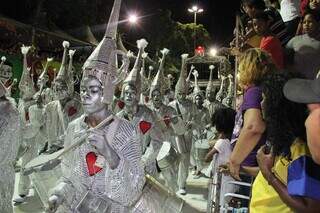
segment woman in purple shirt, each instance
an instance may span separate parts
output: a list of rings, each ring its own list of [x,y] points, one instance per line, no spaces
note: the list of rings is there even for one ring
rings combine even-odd
[[[243,101],[237,113],[231,142],[233,147],[233,151],[230,158],[229,167],[230,175],[236,179],[240,180],[239,173],[240,167],[247,173],[254,176],[258,173],[258,165],[256,159],[257,150],[265,143],[265,137],[264,133],[265,129],[265,124],[262,118],[260,101],[262,101],[262,92],[259,86],[266,73],[274,72],[276,69],[270,56],[265,52],[257,48],[256,48],[246,50],[240,59],[239,68],[239,85],[244,91]]]

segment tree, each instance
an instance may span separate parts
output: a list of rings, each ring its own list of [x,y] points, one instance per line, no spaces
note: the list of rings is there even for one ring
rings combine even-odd
[[[177,73],[180,68],[181,60],[180,54],[187,53],[191,56],[195,55],[194,54],[194,34],[196,31],[197,40],[197,44],[204,46],[208,46],[211,40],[210,36],[208,32],[202,24],[198,24],[190,23],[185,24],[172,20],[171,15],[171,11],[166,10],[164,11],[160,11],[159,14],[153,17],[149,21],[149,23],[152,23],[153,29],[146,34],[147,39],[149,42],[148,50],[150,53],[154,53],[154,59],[156,62],[159,56],[159,51],[165,47],[169,49],[170,51],[166,61],[166,72],[173,74],[173,73]]]

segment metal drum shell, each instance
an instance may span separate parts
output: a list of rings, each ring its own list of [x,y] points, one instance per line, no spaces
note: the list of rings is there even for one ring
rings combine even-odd
[[[147,212],[154,213],[196,213],[200,212],[200,211],[187,204],[184,200],[180,198],[174,193],[173,193],[151,176],[146,175],[146,183],[143,189],[142,195],[141,196],[134,206],[131,212],[138,213],[143,213]]]
[[[164,141],[162,147],[158,155],[157,160],[158,165],[161,170],[168,168],[173,166],[178,159],[179,157],[176,151],[173,147],[170,142],[168,142]],[[167,153],[160,159],[160,153],[161,155],[163,151],[166,151]],[[170,146],[169,151],[168,153],[167,150],[162,148],[165,148],[164,146]]]

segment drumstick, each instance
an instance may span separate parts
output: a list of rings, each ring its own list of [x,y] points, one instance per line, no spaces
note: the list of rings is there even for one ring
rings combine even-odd
[[[92,128],[85,130],[80,131],[76,133],[76,135],[83,134],[81,133],[85,134],[81,136],[76,140],[77,141],[68,147],[64,150],[59,155],[52,159],[48,161],[43,164],[41,163],[37,165],[33,166],[34,167],[23,172],[24,175],[29,175],[35,171],[37,171],[33,168],[43,165],[42,166],[40,170],[43,171],[47,171],[52,169],[58,165],[59,165],[61,161],[59,158],[69,152],[73,149],[81,145],[85,142],[85,140],[87,137],[87,132],[98,129],[110,123],[114,120],[113,117],[114,116],[109,116],[109,117],[105,119],[96,126]]]
[[[87,134],[85,134],[82,136],[74,143],[68,147],[64,149],[64,151],[58,155],[55,159],[56,159],[62,156],[74,148],[79,146],[83,144],[85,142],[84,140],[87,136]],[[84,133],[88,133],[90,131],[98,129],[113,121],[113,116],[109,116],[101,122],[96,126],[87,130],[83,131]],[[82,133],[82,131],[80,131],[76,134],[78,134]]]

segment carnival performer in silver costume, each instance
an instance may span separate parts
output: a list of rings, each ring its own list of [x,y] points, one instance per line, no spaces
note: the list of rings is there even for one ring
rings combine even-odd
[[[53,189],[49,200],[51,212],[72,212],[121,213],[190,213],[195,213],[199,211],[184,203],[184,201],[169,193],[164,187],[151,177],[146,177],[141,159],[141,144],[137,137],[135,127],[127,121],[111,114],[108,107],[112,102],[118,75],[116,62],[117,54],[122,54],[122,58],[127,56],[116,49],[116,41],[117,23],[119,19],[121,0],[115,0],[105,35],[103,39],[83,66],[83,78],[81,82],[81,100],[85,111],[84,115],[69,124],[65,141],[65,152],[62,159],[62,170],[63,176]]]
[[[156,164],[156,159],[160,149],[162,145],[163,139],[160,131],[159,130],[158,123],[153,113],[147,106],[139,104],[141,93],[141,73],[140,73],[142,61],[141,62],[141,57],[145,47],[147,46],[147,42],[145,39],[137,40],[137,44],[139,51],[135,64],[133,68],[123,83],[122,92],[121,96],[124,102],[124,108],[116,115],[127,120],[135,127],[138,137],[141,142],[141,150],[143,154],[142,161],[145,167],[145,171],[150,175],[155,176],[159,173]]]
[[[130,208],[137,200],[141,194],[145,181],[143,167],[141,163],[141,158],[140,145],[135,134],[135,129],[129,122],[115,117],[107,107],[112,103],[114,90],[117,83],[117,73],[116,56],[120,53],[116,48],[116,36],[121,0],[115,0],[105,35],[103,39],[85,63],[83,67],[83,78],[81,82],[81,99],[85,113],[84,115],[70,123],[67,130],[64,147],[68,147],[82,140],[85,142],[77,146],[72,150],[64,155],[62,162],[62,170],[63,176],[56,187],[52,191],[52,195],[49,199],[52,212],[58,208],[58,212],[102,212],[123,213],[130,212]]]
[[[6,213],[13,213],[12,204],[12,199],[14,191],[15,175],[14,165],[19,146],[19,139],[18,139],[20,124],[19,117],[19,113],[15,107],[6,97],[7,92],[5,86],[0,82],[0,142],[1,146],[0,153],[0,206],[1,212]]]
[[[53,60],[53,58],[47,58],[47,62],[46,63],[43,71],[40,75],[37,81],[37,86],[39,89],[35,95],[36,96],[42,95],[41,96],[41,98],[44,105],[45,105],[52,101],[53,99],[53,93],[50,87],[47,87],[47,84],[49,80],[48,71],[49,66],[50,64]]]
[[[5,56],[3,56],[1,57],[0,68],[0,81],[2,82],[6,89],[6,98],[15,106],[13,107],[17,107],[17,104],[15,99],[10,96],[12,95],[11,93],[12,87],[17,83],[17,79],[15,78],[12,79],[13,75],[12,69],[12,65],[11,67],[8,62],[6,63],[7,60]],[[11,82],[10,86],[9,84],[8,86],[8,82]]]
[[[168,49],[164,49],[160,52],[163,54],[158,71],[151,85],[150,89],[150,93],[151,101],[149,106],[156,116],[157,121],[159,122],[159,126],[163,136],[164,141],[170,142],[172,148],[174,153],[169,152],[165,153],[158,153],[167,159],[157,159],[161,162],[158,162],[162,174],[165,180],[167,186],[175,193],[178,189],[177,181],[178,159],[175,153],[175,135],[184,135],[185,129],[182,122],[179,118],[175,109],[164,104],[163,102],[166,89],[165,82],[164,73],[164,68],[165,58],[169,51]],[[165,161],[163,168],[161,161]]]
[[[189,86],[186,80],[187,76],[186,64],[187,60],[188,54],[182,54],[182,65],[180,75],[177,83],[175,88],[175,92],[176,100],[172,101],[169,105],[175,109],[182,120],[183,120],[186,131],[184,135],[176,137],[176,146],[181,157],[179,162],[178,181],[179,193],[183,195],[186,194],[186,180],[188,176],[188,171],[190,163],[190,154],[192,142],[192,124],[196,111],[194,104],[190,100],[186,99],[187,94]]]
[[[168,74],[167,77],[168,83],[168,87],[165,92],[164,100],[164,104],[167,105],[172,101],[174,100],[175,94],[174,89],[172,89],[172,88],[174,81],[174,77],[170,74]]]
[[[223,100],[226,96],[227,95],[226,86],[227,77],[223,75],[218,74],[218,78],[222,81],[221,82],[219,90],[216,95],[216,100],[221,103],[222,103]]]
[[[191,156],[191,164],[192,160],[196,168],[194,178],[199,178],[201,174],[201,170],[203,169],[204,165],[204,159],[205,155],[209,150],[208,139],[210,135],[210,130],[211,124],[209,110],[203,106],[204,97],[204,93],[200,88],[198,82],[198,74],[197,70],[194,70],[193,73],[195,81],[194,82],[193,99],[196,106],[196,110],[197,116],[194,116],[193,125],[192,135],[193,135],[192,141]]]
[[[18,154],[21,156],[21,166],[22,170],[20,173],[20,178],[18,188],[18,192],[19,196],[13,200],[18,203],[24,202],[24,197],[28,195],[30,186],[30,177],[22,175],[24,166],[37,155],[37,147],[35,142],[35,138],[38,133],[37,131],[34,131],[33,126],[30,121],[30,115],[29,108],[36,103],[33,97],[36,92],[30,74],[30,68],[27,67],[27,55],[31,47],[22,46],[21,51],[23,55],[23,70],[21,78],[19,83],[20,97],[18,105],[18,109],[21,123],[19,145],[23,148],[18,148],[23,152]]]
[[[235,90],[234,86],[233,75],[229,74],[228,77],[229,82],[228,87],[228,89],[226,97],[222,100],[222,104],[226,106],[227,107],[231,107],[229,108],[233,107],[234,101],[234,88]]]
[[[48,153],[52,153],[62,148],[63,144],[63,136],[66,130],[68,123],[79,117],[82,113],[82,110],[79,98],[78,98],[76,93],[74,93],[73,84],[73,80],[67,68],[67,54],[69,46],[69,42],[65,41],[63,43],[64,51],[61,65],[58,73],[56,78],[53,83],[53,87],[55,99],[46,105],[44,110],[45,114],[45,120],[47,133],[48,147],[46,151]]]
[[[142,60],[141,75],[142,81],[141,90],[141,96],[140,101],[139,103],[143,105],[148,105],[149,103],[150,98],[149,95],[151,82],[150,75],[151,73],[149,72],[147,76],[146,74],[145,69],[145,61],[148,55],[149,54],[145,52],[141,54]]]
[[[210,116],[211,117],[212,117],[215,111],[219,108],[223,107],[223,105],[216,99],[217,87],[216,89],[213,83],[213,75],[214,65],[210,65],[209,67],[210,71],[209,80],[206,89],[206,98],[203,105],[209,110]]]

